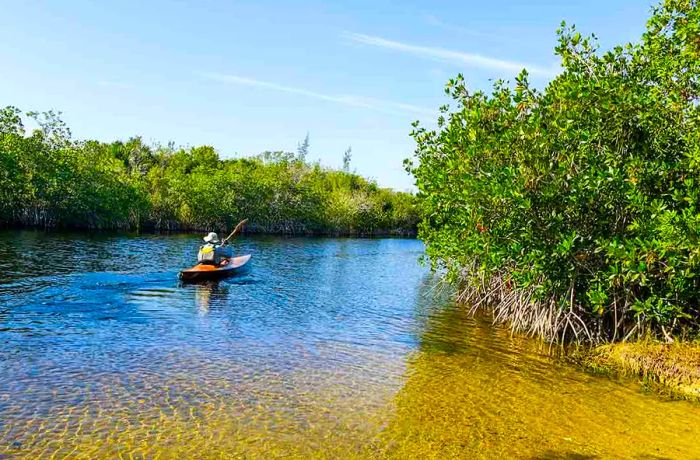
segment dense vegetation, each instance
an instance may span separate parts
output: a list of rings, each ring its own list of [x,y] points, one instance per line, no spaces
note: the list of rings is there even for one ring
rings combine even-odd
[[[212,147],[179,148],[145,145],[140,138],[108,143],[72,140],[68,128],[54,112],[26,114],[36,120],[40,127],[27,136],[19,109],[8,107],[0,111],[0,225],[9,226],[71,227],[95,229],[226,230],[243,218],[249,218],[248,231],[293,234],[373,235],[380,234],[412,234],[418,222],[413,195],[380,188],[374,183],[349,172],[350,150],[343,157],[344,171],[329,170],[305,161],[309,146],[308,136],[300,146],[298,154],[271,151],[252,158],[221,159]]]
[[[436,131],[415,125],[416,159],[406,163],[417,179],[423,218],[418,230],[434,266],[445,268],[450,279],[461,286],[461,299],[475,308],[492,307],[497,319],[511,322],[514,328],[554,339],[599,342],[650,334],[672,340],[673,335],[696,334],[700,326],[700,10],[698,0],[668,0],[654,9],[641,42],[599,52],[595,37],[584,38],[573,27],[561,26],[556,52],[561,58],[561,73],[541,91],[530,86],[526,70],[517,77],[513,87],[502,81],[496,82],[491,93],[469,92],[461,75],[447,84],[446,91],[456,102],[454,110],[444,107]]]

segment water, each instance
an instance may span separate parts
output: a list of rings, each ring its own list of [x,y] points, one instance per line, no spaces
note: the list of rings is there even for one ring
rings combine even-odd
[[[635,382],[590,375],[548,356],[546,347],[466,314],[448,301],[448,296],[417,261],[424,249],[418,240],[391,240],[245,238],[237,240],[236,251],[253,254],[252,267],[245,275],[215,284],[179,285],[175,274],[194,259],[198,243],[195,236],[124,236],[4,232],[0,234],[0,458],[400,458],[700,458],[700,405],[643,393]]]

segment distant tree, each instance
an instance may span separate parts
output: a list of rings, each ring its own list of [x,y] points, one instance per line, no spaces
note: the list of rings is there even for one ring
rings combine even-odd
[[[51,110],[40,113],[33,111],[27,112],[26,115],[34,120],[38,124],[40,129],[38,131],[49,144],[53,147],[59,147],[69,145],[71,137],[71,132],[66,123],[60,117],[62,112],[56,112]]]
[[[350,168],[350,164],[352,156],[352,149],[350,145],[345,151],[343,155],[343,171],[348,172],[349,172]]]
[[[135,174],[142,176],[145,175],[152,165],[154,160],[152,150],[149,146],[145,144],[140,136],[130,138],[124,145],[124,152],[123,156],[125,160],[125,164],[129,172]]]
[[[17,107],[9,106],[2,109],[0,109],[0,134],[11,134],[24,136],[25,131],[21,116],[21,112]]]
[[[264,163],[288,163],[294,161],[294,155],[292,152],[278,151],[265,151],[255,156],[258,158]]]
[[[309,149],[309,133],[307,132],[306,136],[302,142],[298,144],[297,151],[298,155],[298,159],[302,161],[302,162],[307,160],[306,159]]]

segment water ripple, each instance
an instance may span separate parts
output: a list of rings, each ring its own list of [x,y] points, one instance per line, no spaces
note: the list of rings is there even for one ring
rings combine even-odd
[[[419,241],[247,237],[236,242],[236,252],[253,254],[252,269],[243,276],[220,282],[191,285],[178,283],[177,270],[193,263],[199,236],[137,236],[0,232],[0,458],[190,458],[195,451],[203,458],[453,458],[489,457],[564,458],[581,455],[611,457],[667,452],[677,458],[695,445],[688,440],[700,437],[700,424],[686,423],[689,416],[699,420],[700,410],[646,397],[630,386],[588,375],[549,357],[538,343],[514,336],[483,318],[472,318],[449,301],[449,291],[438,291],[426,268],[416,262],[424,249]],[[664,413],[664,426],[652,426],[643,419],[649,413]],[[625,411],[608,411],[609,398],[617,399]],[[635,433],[635,442],[621,442],[619,432]]]

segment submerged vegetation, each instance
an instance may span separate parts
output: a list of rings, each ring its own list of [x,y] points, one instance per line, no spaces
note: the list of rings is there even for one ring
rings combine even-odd
[[[413,195],[381,188],[375,183],[349,172],[350,150],[343,156],[344,171],[331,170],[305,160],[309,147],[308,136],[299,147],[299,153],[267,152],[251,158],[222,159],[212,147],[176,148],[172,146],[148,146],[139,137],[123,142],[73,141],[67,127],[54,112],[25,114],[38,122],[39,129],[26,133],[20,111],[12,106],[0,110],[0,226],[66,227],[92,229],[146,229],[159,231],[229,229],[242,218],[249,218],[248,231],[293,234],[365,235],[391,234],[408,235],[415,233],[417,218]]]
[[[644,341],[631,343],[606,344],[584,353],[581,363],[587,369],[601,372],[637,376],[641,378],[646,385],[672,397],[677,398],[700,400],[700,345],[696,343],[675,343],[667,344]]]
[[[423,219],[418,229],[434,267],[446,269],[448,279],[461,287],[459,299],[474,308],[492,308],[496,319],[512,323],[513,328],[554,340],[598,343],[650,336],[668,341],[695,336],[700,328],[700,4],[695,0],[668,0],[655,8],[640,42],[599,52],[595,37],[585,37],[563,23],[556,52],[561,58],[561,73],[541,91],[531,87],[526,70],[518,76],[513,89],[505,81],[496,82],[491,93],[469,91],[461,75],[447,84],[446,91],[456,102],[455,108],[443,107],[436,131],[415,125],[416,159],[406,166],[416,177]]]

